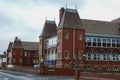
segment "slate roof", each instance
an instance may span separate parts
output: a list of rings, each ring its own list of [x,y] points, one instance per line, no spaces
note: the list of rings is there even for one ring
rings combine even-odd
[[[102,34],[105,35],[103,34],[110,35],[116,35],[120,36],[120,25],[118,23],[103,21],[91,20],[85,19],[81,19],[83,27],[81,28],[85,29],[86,33],[100,34]]]
[[[47,36],[56,36],[57,34],[57,27],[55,21],[46,20],[46,21],[43,28],[42,32],[40,36],[44,36],[42,35]]]
[[[81,28],[82,26],[80,18],[78,13],[76,9],[65,9],[60,23],[59,24],[58,28],[64,28],[62,27],[69,28]]]
[[[81,29],[85,29],[86,33],[99,34],[103,35],[102,34],[106,35],[104,34],[109,35],[115,35],[120,36],[120,18],[116,19],[111,22],[105,21],[92,20],[86,19],[80,19],[79,15],[76,9],[66,9],[65,8],[64,13],[60,22],[58,26],[58,30],[60,28],[64,28],[62,27],[67,28],[72,28]]]
[[[8,46],[7,51],[11,51],[13,43],[14,42],[10,42]]]
[[[120,23],[120,18],[116,19],[115,19],[110,22],[113,22]]]
[[[39,48],[39,42],[34,42],[22,41],[16,37],[14,42],[12,48],[23,48],[25,50],[29,50],[33,51],[37,50],[38,52]]]
[[[25,51],[26,50],[31,50],[32,51],[37,50],[38,52],[39,48],[39,42],[32,42],[22,41],[22,45]]]
[[[23,48],[22,45],[20,38],[19,40],[18,37],[16,37],[14,41],[12,49],[13,48]]]

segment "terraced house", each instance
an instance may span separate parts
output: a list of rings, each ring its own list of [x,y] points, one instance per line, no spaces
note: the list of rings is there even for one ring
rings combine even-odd
[[[38,65],[39,63],[38,57],[39,43],[37,42],[21,41],[17,36],[14,41],[15,42],[10,42],[7,50],[7,65],[22,66],[28,66],[31,67],[29,66],[33,67],[34,65]]]
[[[55,21],[46,20],[43,30],[40,36],[39,35],[40,42],[39,47],[40,67],[40,71],[44,73],[45,74],[53,73],[58,74],[73,74],[73,67],[79,70],[92,70],[111,71],[120,71],[120,19],[116,19],[110,22],[106,21],[102,21],[85,19],[81,19],[77,10],[75,9],[61,8],[59,12],[59,22],[58,27],[55,22]],[[70,65],[72,64],[73,66]]]

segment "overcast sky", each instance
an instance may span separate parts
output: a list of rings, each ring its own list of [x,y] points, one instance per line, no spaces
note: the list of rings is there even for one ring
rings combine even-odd
[[[112,20],[120,17],[120,0],[0,0],[0,53],[1,53],[6,50],[10,41],[14,41],[14,39],[17,35],[21,40],[26,41],[39,41],[39,36],[43,27],[45,21],[47,16],[48,21],[49,20],[55,20],[58,25],[59,15],[59,10],[61,7],[65,7],[65,4],[67,4],[67,8],[71,8],[75,9],[76,8],[75,6],[77,5],[77,9],[81,18],[99,20],[110,21]]]

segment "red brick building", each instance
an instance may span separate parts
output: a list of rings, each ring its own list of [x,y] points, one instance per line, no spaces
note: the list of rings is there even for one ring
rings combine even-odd
[[[38,65],[39,63],[38,57],[39,43],[38,42],[34,42],[22,41],[16,37],[14,41],[15,42],[10,42],[7,50],[7,65],[22,66],[31,66],[31,67],[35,65]]]
[[[39,50],[40,64],[40,71],[45,73],[46,74],[52,73],[59,74],[73,74],[73,70],[71,69],[74,67],[78,69],[76,70],[86,70],[91,71],[91,70],[110,71],[120,71],[120,62],[119,64],[120,58],[120,23],[119,19],[111,21],[112,22],[103,21],[91,20],[85,19],[81,19],[77,10],[75,9],[61,8],[59,12],[59,16],[60,18],[58,26],[57,27],[55,21],[52,21],[46,20],[43,30],[39,38],[40,38]],[[73,64],[71,63],[74,62]]]
[[[6,52],[4,52],[4,53],[0,55],[0,68],[1,68],[5,69],[6,67]]]

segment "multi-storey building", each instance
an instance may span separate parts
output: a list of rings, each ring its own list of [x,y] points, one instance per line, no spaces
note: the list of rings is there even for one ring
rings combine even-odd
[[[76,70],[92,70],[111,71],[120,71],[120,62],[119,64],[120,58],[120,19],[117,19],[110,22],[106,21],[102,21],[85,19],[81,19],[77,10],[75,9],[61,8],[59,12],[59,16],[60,18],[59,23],[57,28],[55,21],[50,21],[46,20],[43,30],[39,38],[40,38],[39,50],[40,62],[41,63],[40,68],[42,72],[43,70],[46,75],[50,71],[54,72],[56,74],[63,74],[65,73],[64,71],[66,70],[66,74],[72,74],[72,70],[71,67],[74,67],[78,69]],[[75,65],[73,66],[71,66],[71,64],[74,60]],[[51,69],[52,67],[52,71]]]
[[[38,42],[34,42],[22,41],[16,37],[14,41],[15,42],[10,42],[7,50],[7,65],[23,66],[31,66],[38,65],[39,61],[38,57],[39,43]]]

